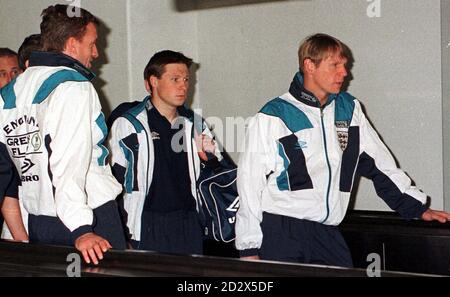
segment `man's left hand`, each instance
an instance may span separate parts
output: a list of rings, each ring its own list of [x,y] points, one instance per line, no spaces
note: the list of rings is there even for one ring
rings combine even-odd
[[[214,140],[208,136],[203,134],[196,136],[196,140],[198,152],[199,157],[204,161],[208,161],[208,156],[207,158],[206,152],[210,153],[214,153],[216,148],[216,145]]]
[[[436,220],[442,223],[447,223],[445,222],[450,221],[450,214],[444,211],[440,211],[431,209],[427,209],[422,215],[422,219],[425,221],[431,221]]]

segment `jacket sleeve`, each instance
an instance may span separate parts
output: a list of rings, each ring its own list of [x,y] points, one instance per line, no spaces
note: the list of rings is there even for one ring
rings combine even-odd
[[[81,83],[67,82],[57,88],[49,103],[47,121],[49,134],[45,135],[45,143],[49,156],[49,169],[54,192],[57,215],[70,231],[74,232],[74,238],[88,232],[92,232],[93,214],[92,209],[87,205],[86,178],[92,157],[92,151],[93,147],[92,138],[91,123],[96,119],[92,119],[92,105],[91,84],[86,82]]]
[[[387,204],[392,209],[398,212],[402,217],[409,218],[420,218],[422,214],[427,208],[426,204],[427,196],[413,185],[410,179],[402,170],[398,168],[394,159],[390,152],[381,140],[376,132],[367,120],[358,102],[359,119],[361,142],[361,147],[358,165],[357,169],[359,174],[372,180],[377,193]]]
[[[264,119],[262,115],[258,114],[250,120],[247,130],[243,149],[240,154],[237,175],[237,186],[240,199],[240,206],[236,216],[236,247],[240,252],[241,256],[248,256],[257,255],[257,249],[261,248],[262,240],[262,232],[260,226],[262,219],[262,211],[261,207],[262,199],[262,193],[267,184],[266,176],[270,174],[271,170],[269,160],[271,155],[268,143],[269,132],[267,119]]]
[[[215,168],[219,166],[221,166],[221,162],[223,159],[222,151],[223,153],[224,149],[216,140],[215,142],[215,151],[212,153],[207,152],[208,160],[209,161],[203,162],[201,159],[200,161],[206,165],[208,167]],[[209,128],[206,122],[204,122],[203,125],[203,129],[202,134],[203,134],[212,139],[215,139],[215,137]]]
[[[2,138],[0,142],[0,201],[0,205],[4,195],[6,196],[18,199],[18,188],[20,184],[20,178],[16,168],[13,162],[10,157]]]
[[[129,241],[132,237],[129,226],[133,224],[134,218],[131,218],[128,212],[125,208],[125,193],[131,193],[139,190],[137,182],[137,163],[138,151],[133,152],[132,147],[139,144],[135,131],[129,121],[121,117],[117,117],[112,123],[108,139],[108,145],[110,152],[112,171],[115,178],[120,182],[123,195],[118,197],[117,200],[120,216],[123,221],[122,227],[125,235]],[[130,145],[130,140],[136,145]]]
[[[92,88],[91,98],[93,96],[92,108],[93,112],[92,119],[92,127],[91,131],[92,135],[92,157],[86,181],[86,191],[88,199],[88,204],[93,210],[116,198],[122,191],[122,187],[118,182],[111,172],[111,168],[107,161],[109,151],[106,147],[106,139],[108,132],[104,115],[101,110],[101,106],[96,92],[94,88]]]
[[[19,186],[21,185],[20,176],[16,167],[10,156],[10,155],[6,146],[6,138],[3,132],[4,131],[0,131],[0,206],[5,196],[18,199],[19,197]],[[0,96],[0,110],[3,109],[3,105],[4,99]],[[0,116],[0,123],[4,122],[0,114]]]
[[[12,198],[19,199],[19,187],[21,184],[20,177],[15,166],[14,165],[11,160],[11,174],[11,178],[4,195]]]
[[[3,201],[5,194],[10,183],[12,178],[11,163],[10,157],[6,146],[5,135],[2,129],[0,132],[0,206]],[[3,104],[4,100],[0,93],[0,109],[3,109]],[[3,123],[2,115],[0,113],[0,123]]]
[[[115,177],[123,186],[126,191],[127,187],[126,180],[126,175],[127,171],[130,172],[129,169],[133,172],[133,168],[129,168],[131,164],[130,164],[129,160],[131,155],[125,142],[124,143],[124,139],[131,134],[129,124],[127,120],[123,118],[119,117],[113,123],[109,134],[108,143],[108,147],[110,148],[112,172]]]

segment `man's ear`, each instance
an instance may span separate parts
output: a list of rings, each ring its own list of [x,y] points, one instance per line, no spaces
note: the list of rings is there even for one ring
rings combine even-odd
[[[158,78],[156,76],[152,75],[151,75],[148,81],[149,81],[150,86],[150,90],[153,89],[155,89],[157,87],[158,83]]]
[[[69,37],[67,41],[66,42],[63,53],[72,57],[75,56],[77,56],[78,49],[77,45],[78,41],[75,37]]]
[[[149,94],[150,92],[151,94],[151,87],[149,82],[150,81],[146,79],[144,82],[145,84],[145,88]]]
[[[309,74],[313,73],[316,68],[316,66],[312,60],[308,58],[303,61],[303,66],[304,72]]]

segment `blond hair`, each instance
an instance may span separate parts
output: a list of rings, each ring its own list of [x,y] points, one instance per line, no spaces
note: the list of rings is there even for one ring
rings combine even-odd
[[[304,60],[309,59],[317,66],[325,59],[331,55],[336,53],[340,56],[348,59],[348,53],[345,46],[342,42],[335,38],[329,35],[321,33],[319,33],[310,36],[303,40],[300,46],[298,51],[299,63],[300,70],[304,73]]]

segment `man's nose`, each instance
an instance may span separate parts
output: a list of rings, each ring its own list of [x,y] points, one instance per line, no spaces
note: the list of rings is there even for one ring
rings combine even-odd
[[[92,53],[92,58],[95,59],[99,57],[99,55],[98,51],[97,46],[94,46]]]
[[[180,89],[183,89],[181,90],[187,91],[187,90],[189,86],[190,85],[186,82],[182,82],[180,85]]]
[[[14,75],[10,73],[7,73],[6,76],[6,84],[8,84],[14,77]]]

